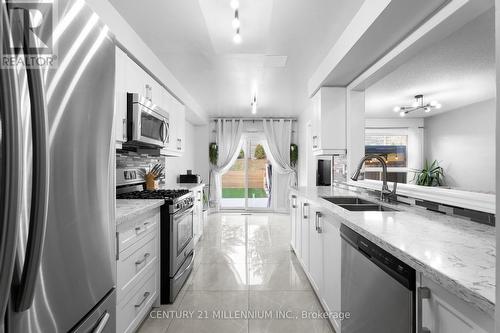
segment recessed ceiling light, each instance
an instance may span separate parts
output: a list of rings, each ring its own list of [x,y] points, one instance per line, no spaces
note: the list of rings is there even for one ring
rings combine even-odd
[[[402,117],[405,117],[406,115],[407,114],[403,111],[402,111],[398,114]]]
[[[400,112],[401,111],[401,107],[397,106],[395,107],[394,107],[393,111],[396,112]]]

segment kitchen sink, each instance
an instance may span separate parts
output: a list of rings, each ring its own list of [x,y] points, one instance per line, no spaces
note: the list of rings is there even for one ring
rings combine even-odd
[[[354,197],[321,197],[324,199],[334,204],[341,205],[345,204],[352,205],[369,204],[373,204],[373,202],[365,200],[360,198]]]
[[[398,210],[388,207],[373,203],[365,203],[363,204],[339,204],[339,206],[347,210],[352,211],[398,211]]]

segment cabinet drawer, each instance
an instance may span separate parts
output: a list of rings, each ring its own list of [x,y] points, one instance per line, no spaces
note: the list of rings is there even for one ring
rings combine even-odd
[[[159,210],[153,210],[151,214],[133,224],[128,227],[120,227],[117,233],[118,251],[120,253],[124,251],[135,243],[144,238],[153,231],[157,230],[158,223],[160,218]]]
[[[119,301],[132,290],[135,283],[151,269],[157,272],[158,258],[157,232],[149,232],[145,237],[131,246],[120,254],[120,258],[117,263],[117,279],[118,301]]]
[[[134,289],[133,295],[125,301],[118,303],[117,316],[117,333],[125,333],[134,332],[145,316],[148,312],[157,296],[157,292],[156,288],[157,284],[157,275],[155,271],[152,271],[150,276],[149,274],[146,279],[142,280],[138,287]]]

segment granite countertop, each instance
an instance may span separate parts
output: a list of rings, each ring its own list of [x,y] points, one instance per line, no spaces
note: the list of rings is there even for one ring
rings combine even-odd
[[[166,202],[162,199],[117,199],[116,202],[115,220],[117,225],[127,222],[136,218],[151,210],[161,206]]]
[[[292,191],[319,204],[341,218],[344,224],[392,254],[426,276],[477,308],[493,316],[495,307],[495,255],[496,251],[495,228],[490,226],[401,204],[383,204],[400,210],[396,212],[358,212],[348,211],[322,198],[324,196],[356,196],[376,201],[377,199],[368,195],[337,187],[301,187]]]

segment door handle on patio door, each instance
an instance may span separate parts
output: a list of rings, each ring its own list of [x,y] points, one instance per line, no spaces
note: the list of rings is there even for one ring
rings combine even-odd
[[[47,219],[49,188],[49,177],[50,167],[48,133],[48,120],[42,74],[40,68],[26,68],[29,93],[32,129],[33,155],[32,178],[32,188],[30,218],[28,235],[25,258],[20,281],[15,298],[15,310],[19,312],[26,310],[31,306],[33,299],[42,255],[46,229]],[[25,33],[24,45],[29,45],[28,37]]]
[[[5,113],[1,125],[1,130],[4,149],[1,161],[2,165],[0,169],[0,266],[1,273],[0,278],[0,318],[4,318],[6,308],[8,303],[15,263],[15,256],[18,236],[21,196],[22,173],[20,172],[22,163],[22,135],[19,90],[16,71],[14,68],[2,68],[0,78],[0,108]],[[4,38],[2,38],[2,49],[6,49],[11,40],[10,28],[8,24],[7,10],[4,3],[0,3],[0,13]],[[2,329],[4,322],[0,322],[0,332]]]

